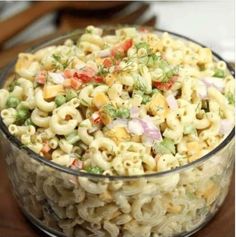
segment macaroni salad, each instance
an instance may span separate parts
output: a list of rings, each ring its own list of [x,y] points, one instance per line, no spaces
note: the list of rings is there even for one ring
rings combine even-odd
[[[227,137],[234,125],[234,80],[223,61],[216,60],[210,49],[202,47],[190,41],[184,41],[167,33],[158,34],[145,28],[123,27],[115,30],[113,34],[104,34],[102,29],[89,25],[76,43],[70,39],[66,40],[63,45],[45,47],[33,53],[20,53],[15,66],[15,72],[7,81],[4,88],[0,90],[0,104],[1,118],[11,134],[18,138],[22,144],[48,160],[78,172],[78,176],[69,174],[42,164],[28,155],[22,150],[12,147],[6,158],[12,182],[21,205],[25,213],[46,229],[50,228],[63,236],[81,237],[165,237],[184,235],[195,230],[210,219],[222,203],[227,193],[233,166],[233,142],[229,143],[211,158],[198,165],[164,175],[147,177],[141,176],[136,178],[131,176],[155,173],[171,170],[195,161],[215,148]],[[82,172],[105,175],[97,177],[81,174]],[[4,139],[0,139],[5,147]]]
[[[26,53],[21,53],[15,67],[15,76],[5,89],[0,89],[0,106],[2,119],[8,127],[10,133],[20,139],[23,144],[42,156],[60,165],[87,172],[114,175],[138,175],[146,173],[165,171],[192,162],[210,151],[220,143],[233,127],[234,79],[227,71],[226,64],[222,61],[214,62],[210,49],[201,47],[193,43],[186,43],[172,38],[166,33],[159,37],[154,33],[143,30],[138,31],[134,28],[123,28],[116,31],[115,35],[102,35],[102,29],[89,26],[75,44],[72,40],[67,40],[64,45],[47,47],[32,54]]]

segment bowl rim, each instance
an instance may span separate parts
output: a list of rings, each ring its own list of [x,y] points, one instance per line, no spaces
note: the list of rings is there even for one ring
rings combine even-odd
[[[100,179],[119,180],[131,180],[141,178],[155,178],[177,173],[200,164],[206,161],[223,149],[227,144],[231,142],[235,135],[235,125],[229,134],[215,148],[203,156],[196,160],[182,166],[177,167],[173,169],[164,171],[138,175],[130,175],[132,176],[124,175],[110,175],[96,174],[78,171],[57,164],[51,161],[46,159],[27,147],[22,144],[14,135],[10,134],[7,127],[3,122],[1,115],[0,118],[0,130],[8,141],[21,151],[25,153],[31,158],[51,168],[74,176]],[[166,32],[173,36],[199,45],[202,47],[208,47],[203,44],[188,37],[174,32],[152,27],[136,25],[122,25],[116,26],[108,25],[98,26],[109,30],[114,30],[126,26],[134,27],[138,28],[141,27],[145,29],[151,29],[155,33],[162,33]],[[41,43],[34,46],[24,51],[25,52],[33,52],[40,49],[51,45],[61,40],[65,40],[73,36],[75,36],[84,32],[84,28],[78,28],[76,30],[64,33],[58,37],[52,39],[46,42]],[[8,74],[13,68],[17,60],[16,56],[15,59],[10,62],[0,74],[0,90],[5,82],[5,80]],[[231,65],[227,62],[213,50],[211,50],[214,57],[218,60],[225,62],[229,71],[234,78],[235,76],[235,72]]]

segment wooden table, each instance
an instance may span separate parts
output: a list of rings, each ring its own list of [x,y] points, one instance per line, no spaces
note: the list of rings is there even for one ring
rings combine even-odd
[[[15,200],[11,193],[11,189],[5,168],[5,166],[2,156],[0,159],[0,237],[46,237],[46,235],[39,231],[32,225],[26,219],[23,215],[19,209]],[[234,237],[234,218],[235,208],[234,195],[235,191],[234,186],[234,176],[231,184],[230,191],[222,207],[213,220],[204,228],[192,237]],[[1,149],[0,152],[1,155]]]

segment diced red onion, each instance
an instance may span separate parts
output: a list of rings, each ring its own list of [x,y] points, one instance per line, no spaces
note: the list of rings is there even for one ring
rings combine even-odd
[[[110,129],[111,129],[115,127],[127,127],[128,125],[128,120],[127,119],[123,119],[117,118],[119,119],[114,120],[109,124],[106,126]]]
[[[151,138],[147,136],[143,135],[142,138],[142,142],[146,144],[147,145],[152,146],[154,142],[155,141]]]
[[[63,83],[65,79],[62,73],[56,73],[50,72],[48,73],[52,80],[55,84],[63,84]]]
[[[167,96],[166,100],[168,105],[170,108],[171,109],[175,110],[178,109],[178,105],[176,100],[174,96],[172,94],[168,96]]]
[[[132,107],[130,110],[130,117],[133,118],[138,118],[139,114],[139,110],[138,107]]]
[[[220,121],[220,126],[219,133],[223,135],[224,135],[228,134],[231,130],[233,126],[233,124],[231,120],[224,119]]]
[[[143,127],[145,136],[150,138],[154,140],[160,140],[158,141],[162,140],[162,136],[160,131],[153,123],[152,119],[148,116],[147,116],[140,120],[140,121]]]
[[[224,81],[222,79],[215,77],[206,77],[201,80],[206,84],[207,87],[214,87],[218,90],[222,92],[224,88],[225,84],[224,86]]]
[[[132,133],[136,135],[142,135],[144,133],[144,129],[141,123],[138,119],[134,119],[128,122],[128,130]]]
[[[103,49],[105,50],[98,51],[97,54],[99,57],[103,58],[107,57],[111,55],[111,50],[109,49]]]

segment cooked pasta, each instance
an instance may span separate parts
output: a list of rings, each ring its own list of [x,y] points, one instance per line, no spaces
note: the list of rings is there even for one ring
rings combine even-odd
[[[183,172],[156,178],[122,181],[109,180],[109,176],[125,176],[142,175],[172,170],[197,160],[220,144],[233,128],[234,122],[234,80],[223,61],[216,61],[212,54],[211,50],[190,42],[179,40],[166,33],[159,35],[154,32],[142,31],[132,27],[118,29],[114,34],[105,35],[100,28],[89,26],[77,41],[67,40],[64,45],[54,46],[38,50],[34,53],[20,54],[15,69],[15,76],[0,92],[0,105],[1,117],[11,134],[18,138],[22,144],[57,165],[66,167],[80,173],[90,173],[103,175],[104,179],[98,178],[78,177],[67,174],[61,176],[46,167],[37,167],[36,162],[32,161],[28,165],[24,156],[17,158],[17,169],[24,170],[25,174],[18,178],[28,187],[22,187],[21,193],[29,192],[31,197],[26,197],[28,205],[47,225],[51,223],[47,208],[53,213],[57,227],[68,236],[155,237],[167,237],[184,233],[201,224],[207,214],[213,210],[220,194],[219,189],[213,179],[222,174],[225,166],[224,162],[217,160],[217,169],[204,173],[204,165]],[[34,203],[44,201],[42,210],[36,210]]]

